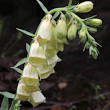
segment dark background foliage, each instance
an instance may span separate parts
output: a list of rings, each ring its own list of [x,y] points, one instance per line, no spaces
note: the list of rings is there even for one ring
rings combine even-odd
[[[91,0],[94,4],[94,10],[89,13],[85,14],[79,14],[79,16],[83,18],[95,15],[103,20],[103,25],[99,28],[97,33],[93,35],[97,42],[101,44],[102,48],[99,47],[100,54],[97,60],[95,60],[88,55],[88,51],[84,52],[82,50],[84,45],[78,45],[78,40],[68,42],[71,44],[65,46],[65,49],[63,53],[60,52],[59,55],[63,62],[58,63],[56,67],[55,66],[56,73],[49,77],[48,79],[41,82],[41,88],[44,94],[47,98],[47,104],[40,105],[37,110],[73,110],[71,105],[75,105],[77,108],[77,110],[101,110],[106,105],[110,103],[110,74],[110,46],[110,19],[110,0]],[[31,42],[31,38],[23,34],[19,40],[17,36],[19,34],[16,27],[26,30],[30,32],[35,33],[35,32],[40,21],[44,15],[44,13],[38,4],[35,0],[0,0],[0,91],[8,91],[14,93],[16,92],[17,84],[17,79],[19,78],[19,74],[14,71],[10,67],[15,65],[20,59],[25,57],[27,53],[26,54],[25,46],[26,42],[29,43]],[[41,0],[49,10],[58,7],[62,7],[68,4],[68,0]],[[98,92],[105,96],[105,98],[103,101],[100,97],[98,100],[98,104],[94,96],[97,96],[95,87],[98,85],[103,89]],[[23,102],[22,105],[21,110],[34,110],[31,105],[27,102]],[[79,2],[83,2],[85,0],[73,0],[73,3],[76,4]],[[0,96],[0,103],[2,100],[2,96]],[[106,110],[110,110],[109,106]],[[98,109],[96,108],[101,107]]]

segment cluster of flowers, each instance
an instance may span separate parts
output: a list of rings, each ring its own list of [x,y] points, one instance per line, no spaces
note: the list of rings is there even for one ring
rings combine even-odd
[[[57,55],[58,52],[64,50],[64,44],[68,44],[68,42],[66,36],[68,36],[68,39],[72,40],[76,37],[77,31],[79,31],[78,33],[81,40],[81,42],[85,43],[86,41],[91,44],[91,41],[88,31],[93,33],[96,32],[96,28],[90,27],[86,27],[86,25],[94,26],[98,26],[102,24],[102,21],[99,19],[91,19],[83,21],[77,20],[79,19],[77,16],[77,19],[73,14],[73,12],[69,12],[71,13],[69,14],[64,15],[63,13],[61,14],[57,24],[56,21],[52,19],[52,15],[51,14],[47,14],[43,20],[42,20],[40,25],[38,29],[37,35],[35,36],[33,41],[31,45],[30,51],[28,59],[28,63],[24,68],[23,73],[19,82],[17,90],[17,99],[22,100],[27,100],[31,102],[33,106],[36,106],[40,104],[41,103],[45,102],[45,98],[46,99],[42,93],[39,87],[39,82],[41,79],[45,79],[55,72],[54,69],[54,68],[58,61],[59,63],[61,60]],[[88,12],[92,10],[93,6],[92,2],[86,2],[81,4],[80,4],[74,8],[74,12],[84,13]],[[87,41],[87,35],[88,37],[89,40]],[[93,38],[92,41],[94,40]]]
[[[29,57],[28,60],[29,63],[24,67],[23,73],[20,81],[19,82],[17,90],[17,98],[20,100],[28,100],[33,104],[31,105],[36,106],[39,104],[43,102],[45,102],[45,98],[41,92],[39,88],[39,80],[44,79],[45,79],[50,75],[55,72],[54,69],[56,63],[61,61],[59,57],[57,55],[58,51],[63,51],[64,47],[64,44],[67,43],[66,37],[67,31],[67,27],[65,19],[61,18],[56,26],[53,22],[52,24],[51,20],[52,16],[50,14],[46,16],[46,17],[42,22],[39,28],[37,36],[34,39],[34,41],[31,46],[30,51]]]

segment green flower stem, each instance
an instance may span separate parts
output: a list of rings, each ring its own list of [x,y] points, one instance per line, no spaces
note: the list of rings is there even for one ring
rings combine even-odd
[[[83,25],[86,25],[82,22],[84,21],[74,13],[72,12],[69,13],[75,18]]]
[[[66,12],[70,9],[66,7],[61,7],[63,8],[56,8],[49,11],[48,14],[52,14],[56,12],[57,11],[65,11]]]

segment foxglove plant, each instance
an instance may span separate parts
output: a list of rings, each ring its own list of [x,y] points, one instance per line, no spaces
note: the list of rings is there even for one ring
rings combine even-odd
[[[84,2],[77,5],[72,5],[72,0],[70,0],[68,6],[60,8],[56,8],[49,11],[46,8],[42,3],[41,1],[37,0],[42,9],[45,13],[46,14],[41,21],[40,25],[39,25],[35,34],[33,34],[24,30],[19,29],[17,28],[19,31],[32,37],[32,39],[33,39],[31,44],[26,44],[26,49],[28,53],[27,57],[18,62],[13,68],[12,66],[13,69],[22,74],[19,81],[17,89],[17,92],[11,105],[10,110],[19,110],[19,107],[20,101],[29,101],[33,106],[37,106],[42,103],[44,103],[46,99],[42,93],[39,87],[40,83],[41,80],[44,79],[48,78],[51,74],[55,72],[54,68],[57,63],[61,61],[61,59],[57,55],[59,51],[63,51],[64,49],[64,44],[68,44],[67,38],[67,36],[69,40],[74,40],[76,37],[77,33],[78,33],[80,40],[80,42],[85,44],[84,49],[89,49],[89,55],[91,55],[96,60],[99,53],[99,52],[97,48],[98,44],[100,46],[90,34],[90,33],[94,33],[97,32],[97,27],[98,27],[102,24],[102,20],[95,18],[97,16],[93,16],[85,19],[81,19],[80,17],[75,14],[78,13],[85,13],[90,12],[93,8],[93,2],[89,1]],[[17,67],[25,63],[23,71]],[[54,21],[56,20],[57,17],[59,21]],[[19,105],[16,107],[17,103]]]

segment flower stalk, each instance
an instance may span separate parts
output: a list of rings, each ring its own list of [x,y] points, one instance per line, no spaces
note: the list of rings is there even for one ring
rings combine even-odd
[[[85,44],[84,49],[88,49],[89,51],[89,55],[90,55],[95,59],[97,59],[99,52],[97,48],[98,44],[100,46],[90,34],[90,33],[94,33],[97,32],[97,27],[103,23],[100,19],[94,18],[95,16],[89,17],[91,18],[82,19],[75,13],[85,13],[90,12],[93,8],[93,3],[89,1],[87,1],[77,5],[72,5],[72,0],[70,0],[68,6],[60,8],[56,8],[49,11],[46,8],[41,2],[42,1],[38,0],[37,1],[46,15],[44,16],[39,25],[35,34],[32,34],[23,30],[18,29],[26,34],[32,35],[33,39],[27,56],[27,62],[25,62],[24,70],[18,85],[16,98],[19,100],[27,101],[28,100],[34,107],[40,105],[38,104],[44,103],[46,98],[43,95],[39,87],[40,83],[41,80],[44,79],[48,78],[51,74],[55,72],[54,68],[57,63],[61,61],[61,60],[57,55],[58,52],[64,50],[64,44],[69,44],[67,39],[73,40],[77,37],[77,33],[79,34],[80,42]],[[56,14],[54,18],[51,15]],[[58,18],[58,21],[55,21],[55,18]],[[68,39],[67,38],[68,35]]]

